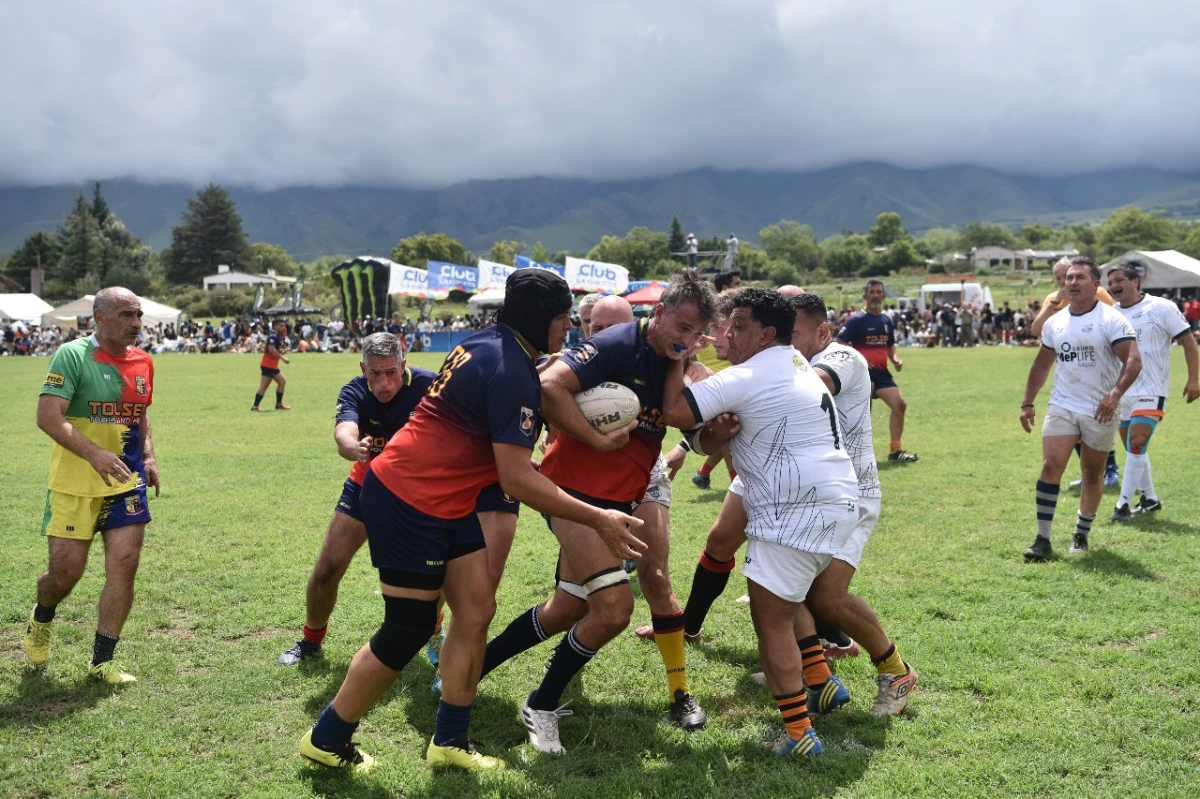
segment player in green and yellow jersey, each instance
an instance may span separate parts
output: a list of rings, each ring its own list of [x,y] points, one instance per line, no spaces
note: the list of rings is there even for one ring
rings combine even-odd
[[[157,497],[160,484],[147,410],[152,401],[154,368],[150,355],[134,346],[142,329],[139,297],[126,289],[112,286],[97,293],[93,307],[95,333],[61,346],[51,360],[38,403],[37,426],[53,440],[48,489],[42,532],[48,541],[49,567],[37,580],[37,597],[24,640],[24,650],[32,666],[41,666],[48,662],[56,607],[81,579],[95,532],[103,536],[105,552],[105,584],[101,595],[90,675],[112,685],[136,681],[134,677],[122,671],[113,661],[114,650],[133,602],[134,584],[146,524],[151,520],[147,503],[147,488],[153,485]]]

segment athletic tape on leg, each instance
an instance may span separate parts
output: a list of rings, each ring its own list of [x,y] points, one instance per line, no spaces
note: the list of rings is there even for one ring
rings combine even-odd
[[[629,582],[629,576],[620,565],[593,575],[583,582],[583,587],[588,596],[603,590]]]

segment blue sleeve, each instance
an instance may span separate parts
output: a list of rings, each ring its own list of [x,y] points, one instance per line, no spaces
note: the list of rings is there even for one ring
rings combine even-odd
[[[861,322],[861,316],[855,315],[846,321],[837,335],[837,339],[842,342],[848,344],[852,342],[857,337],[859,330],[859,326]]]
[[[367,396],[367,392],[363,390],[362,382],[357,378],[345,384],[339,393],[335,415],[335,425],[345,422],[358,423],[360,418],[359,408],[361,403]]]
[[[619,378],[625,376],[642,347],[641,334],[637,323],[624,323],[607,329],[572,349],[562,356],[562,360],[572,369],[580,383],[580,390],[586,390],[606,381],[619,382]]]
[[[540,386],[535,373],[531,372],[524,352],[503,358],[483,387],[490,438],[493,443],[504,443],[533,448],[541,427],[540,414]]]
[[[887,341],[888,346],[894,346],[896,341],[895,336],[895,323],[890,317],[886,317]]]

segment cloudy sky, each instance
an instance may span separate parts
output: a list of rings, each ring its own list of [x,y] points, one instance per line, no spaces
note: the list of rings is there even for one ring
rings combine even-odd
[[[550,2],[546,0],[286,0],[57,0],[4,3],[0,15],[0,183],[36,184],[124,176],[273,187],[302,184],[440,185],[466,179],[545,175],[602,178],[658,175],[697,168],[809,169],[869,158],[912,167],[966,162],[1019,171],[1064,172],[1129,165],[1200,169],[1200,4],[1193,0],[913,0],[671,0]]]

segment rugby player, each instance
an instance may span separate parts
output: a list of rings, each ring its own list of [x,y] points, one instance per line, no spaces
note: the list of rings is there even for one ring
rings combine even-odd
[[[1081,256],[1073,258],[1064,279],[1070,301],[1067,307],[1051,316],[1042,330],[1042,346],[1031,367],[1019,418],[1025,432],[1032,432],[1035,416],[1034,401],[1057,360],[1054,379],[1043,427],[1043,463],[1035,491],[1037,536],[1024,555],[1028,561],[1041,561],[1051,554],[1051,530],[1059,493],[1061,476],[1077,441],[1081,442],[1080,461],[1083,479],[1077,523],[1069,553],[1087,553],[1090,531],[1103,491],[1104,464],[1107,452],[1112,448],[1119,423],[1119,402],[1143,369],[1134,327],[1117,311],[1097,298],[1101,273],[1092,260]]]
[[[729,414],[737,423],[725,431],[731,440],[731,453],[742,484],[749,543],[743,573],[749,585],[751,610],[765,674],[787,729],[771,746],[778,755],[815,756],[823,750],[808,715],[804,657],[794,642],[793,631],[798,624],[806,639],[817,640],[812,619],[803,605],[814,579],[846,542],[857,523],[857,482],[851,460],[842,447],[835,405],[825,386],[791,344],[796,312],[790,300],[775,291],[751,288],[736,295],[726,335],[730,368],[685,388],[681,367],[669,371],[663,409],[666,422],[686,429]],[[703,430],[693,438],[693,447],[710,448],[714,436]],[[818,644],[816,658],[825,663]]]
[[[437,616],[439,599],[443,594],[454,615],[441,653],[442,697],[426,759],[432,766],[453,766],[471,770],[504,768],[502,760],[483,755],[467,734],[495,598],[483,534],[475,510],[479,491],[497,481],[507,494],[535,509],[595,530],[615,558],[635,556],[645,545],[629,530],[642,522],[615,509],[593,507],[568,495],[539,473],[530,457],[541,423],[542,396],[535,364],[540,355],[560,346],[570,328],[571,293],[564,279],[545,269],[520,269],[507,277],[505,301],[494,326],[472,335],[451,352],[408,423],[397,432],[368,467],[360,497],[372,562],[380,573],[385,612],[382,627],[355,656],[338,693],[300,742],[300,755],[330,767],[370,768],[374,761],[351,740],[362,716],[388,689],[406,663],[425,645]],[[607,435],[597,434],[596,443],[607,449],[623,448],[635,423]]]
[[[615,325],[564,354],[542,374],[545,416],[560,432],[544,458],[540,471],[570,494],[596,507],[631,511],[634,504],[644,498],[666,429],[662,421],[662,385],[670,362],[681,359],[700,338],[713,317],[713,297],[711,288],[690,269],[674,275],[649,320]],[[520,711],[534,749],[545,753],[562,754],[557,721],[570,713],[559,704],[565,685],[611,640],[628,626],[634,604],[628,576],[621,567],[622,553],[587,525],[551,512],[549,523],[560,544],[560,579],[581,587],[587,610],[558,645],[541,684],[527,699]],[[591,428],[572,395],[606,381],[621,383],[638,394],[642,407],[633,432],[620,446]],[[672,721],[685,729],[699,729],[707,719],[690,692],[684,662],[682,626],[676,617],[659,625],[658,643],[667,671]]]
[[[274,324],[274,332],[269,333],[260,364],[261,380],[251,411],[261,412],[260,404],[272,380],[277,384],[275,410],[290,410],[291,407],[283,403],[283,396],[287,380],[279,369],[279,361],[290,364],[290,360],[282,354],[284,340],[287,333],[287,323],[283,320],[277,320]]]
[[[889,424],[890,438],[888,461],[905,463],[918,461],[918,456],[903,449],[902,440],[907,404],[900,389],[888,369],[888,362],[892,362],[898,373],[903,367],[903,361],[896,357],[894,321],[881,309],[886,295],[884,283],[876,278],[867,281],[863,294],[865,309],[851,317],[837,334],[838,340],[860,352],[868,362],[873,389],[872,398],[880,398],[891,410]]]
[[[704,491],[711,488],[711,472],[723,459],[726,463],[731,482],[736,476],[736,472],[733,468],[727,449],[708,456],[692,479],[693,484]],[[741,285],[740,272],[727,272],[717,275],[714,279],[714,285],[718,295],[737,290]],[[697,355],[699,361],[705,365],[713,372],[719,371],[725,365],[711,361],[705,362],[706,350],[701,350]],[[724,357],[717,357],[714,361],[721,361]]]
[[[1134,327],[1143,367],[1141,373],[1123,397],[1120,406],[1120,432],[1127,456],[1120,494],[1111,522],[1130,521],[1133,512],[1130,506],[1136,491],[1141,488],[1142,496],[1136,512],[1141,513],[1158,511],[1162,506],[1153,487],[1148,450],[1150,439],[1163,419],[1170,382],[1171,343],[1176,340],[1183,347],[1188,370],[1183,396],[1189,404],[1200,395],[1197,348],[1189,323],[1173,301],[1141,293],[1141,277],[1145,267],[1135,260],[1113,268],[1108,275],[1109,291],[1117,302],[1116,309]]]
[[[142,330],[142,306],[136,294],[120,286],[100,290],[93,300],[94,333],[62,345],[50,360],[38,402],[37,426],[53,440],[45,514],[41,528],[49,549],[48,569],[37,579],[37,596],[23,641],[23,650],[33,667],[45,666],[50,656],[53,622],[58,604],[68,596],[83,575],[94,535],[102,534],[105,574],[89,676],[116,685],[137,681],[114,662],[114,653],[134,599],[134,585],[147,522],[151,522],[146,489],[152,485],[159,496],[160,480],[147,410],[153,400],[154,368],[150,355],[134,346]]]

